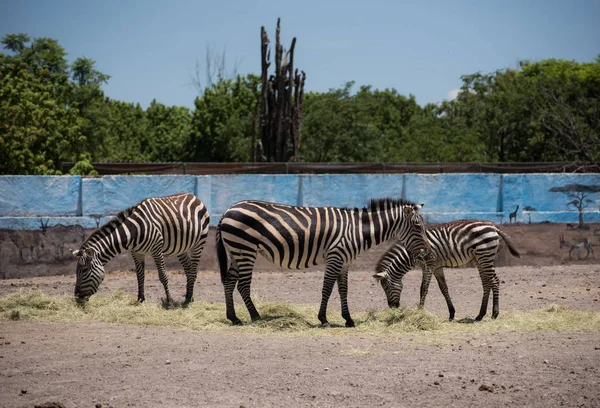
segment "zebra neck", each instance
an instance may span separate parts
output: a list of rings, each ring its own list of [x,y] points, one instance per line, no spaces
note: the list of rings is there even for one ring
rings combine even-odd
[[[125,222],[114,222],[114,221],[98,229],[89,237],[83,245],[84,248],[93,248],[98,252],[100,261],[104,265],[119,254],[129,249],[132,239],[130,231]]]
[[[359,245],[363,251],[375,247],[391,238],[394,227],[397,223],[398,214],[390,210],[385,211],[366,211],[362,213],[360,223],[362,232],[360,237],[362,245]]]

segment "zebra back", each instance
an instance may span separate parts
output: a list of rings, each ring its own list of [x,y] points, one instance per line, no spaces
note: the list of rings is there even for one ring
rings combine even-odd
[[[183,193],[162,197],[144,199],[139,203],[120,212],[110,221],[92,233],[81,246],[81,250],[92,248],[97,251],[101,260],[105,263],[123,251],[132,249],[144,253],[159,250],[166,255],[177,254],[187,251],[200,240],[206,238],[210,218],[207,210],[203,203],[192,194]]]
[[[346,263],[356,258],[361,252],[396,236],[404,242],[411,240],[419,241],[423,248],[427,247],[422,217],[418,211],[421,206],[408,201],[387,198],[371,200],[366,208],[318,207],[300,207],[260,201],[242,201],[231,206],[224,214],[217,229],[218,242],[224,241],[225,246],[244,253],[260,252],[271,262],[290,269],[300,269],[319,264],[331,253],[332,248],[338,248],[340,263]]]
[[[476,252],[480,255],[490,255],[495,256],[499,248],[499,236],[503,239],[512,255],[516,257],[521,257],[508,236],[493,223],[485,220],[458,220],[443,224],[439,224],[426,230],[426,235],[431,248],[431,257],[428,258],[429,266],[446,266],[450,267],[463,265],[472,260]],[[403,275],[409,270],[422,263],[415,256],[415,252],[408,249],[398,242],[379,259],[375,269],[377,274],[389,273],[399,273]]]

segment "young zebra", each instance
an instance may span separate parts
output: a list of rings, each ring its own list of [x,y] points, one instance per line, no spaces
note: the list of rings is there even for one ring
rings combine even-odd
[[[427,254],[429,250],[424,233],[424,225],[419,210],[422,206],[403,200],[379,199],[371,201],[368,208],[356,209],[325,207],[299,207],[259,201],[242,201],[231,206],[224,214],[217,227],[217,253],[225,294],[227,317],[234,324],[242,324],[235,314],[233,296],[236,284],[253,321],[261,318],[251,299],[250,292],[253,267],[258,253],[274,264],[289,269],[302,269],[326,263],[321,303],[318,318],[323,326],[328,325],[326,314],[327,304],[336,281],[341,301],[341,310],[347,327],[354,327],[347,303],[348,266],[360,253],[383,242],[396,237],[402,242],[412,245]]]
[[[145,254],[151,254],[158,270],[159,278],[165,289],[166,300],[169,305],[173,304],[168,285],[168,278],[165,271],[165,256],[176,255],[184,268],[187,280],[185,303],[193,302],[193,292],[198,263],[207,238],[209,226],[209,214],[203,203],[192,194],[182,193],[159,198],[148,198],[116,215],[116,219],[110,221],[95,231],[82,245],[80,249],[71,252],[78,257],[76,273],[75,295],[80,302],[85,301],[96,292],[105,275],[104,266],[110,260],[123,251],[130,251],[134,259],[138,284],[138,302],[146,300],[144,294]]]
[[[478,220],[459,220],[427,229],[426,233],[431,249],[431,257],[426,258],[414,258],[412,248],[407,249],[400,242],[396,244],[383,255],[377,264],[374,278],[380,281],[387,298],[389,307],[398,307],[403,286],[402,279],[405,273],[416,266],[422,267],[423,273],[420,295],[420,308],[424,305],[431,277],[432,269],[449,310],[450,320],[454,320],[455,310],[450,297],[444,275],[443,267],[458,267],[472,261],[476,263],[483,286],[483,296],[480,311],[475,320],[480,321],[486,314],[490,290],[493,292],[493,307],[492,318],[496,318],[499,313],[499,281],[494,268],[494,261],[499,248],[499,236],[505,241],[511,254],[516,257],[521,257],[509,239],[509,237],[491,222]]]

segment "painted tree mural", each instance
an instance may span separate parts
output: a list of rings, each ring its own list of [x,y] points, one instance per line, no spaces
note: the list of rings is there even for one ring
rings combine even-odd
[[[595,202],[589,198],[600,191],[600,185],[567,184],[559,187],[553,187],[548,191],[553,192],[560,192],[566,195],[571,201],[567,202],[567,207],[572,206],[578,210],[579,214],[579,228],[583,228],[584,223],[583,218],[583,213],[585,209],[589,207],[589,205]]]

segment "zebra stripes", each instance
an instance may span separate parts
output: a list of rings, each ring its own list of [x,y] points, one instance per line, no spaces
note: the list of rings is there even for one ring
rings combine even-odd
[[[428,260],[416,258],[413,250],[405,248],[399,241],[382,256],[377,265],[374,277],[380,282],[385,292],[389,307],[398,307],[403,286],[402,279],[405,273],[416,266],[422,267],[423,273],[420,295],[420,307],[424,307],[432,272],[435,276],[449,309],[450,320],[454,320],[455,310],[450,297],[444,275],[443,267],[458,267],[474,260],[479,272],[483,288],[483,296],[480,311],[475,320],[480,321],[486,314],[490,290],[493,294],[493,305],[492,318],[496,318],[499,313],[499,281],[494,268],[494,261],[499,248],[499,237],[505,241],[509,250],[514,257],[521,257],[510,241],[508,236],[491,222],[478,220],[459,220],[427,229],[426,233],[431,249],[431,256]]]
[[[253,321],[260,318],[250,296],[252,273],[258,253],[274,264],[287,269],[302,269],[325,263],[326,267],[322,292],[322,298],[318,317],[322,325],[327,325],[326,311],[329,298],[336,282],[340,296],[342,314],[348,328],[354,326],[347,304],[348,267],[358,254],[394,237],[424,253],[428,253],[428,245],[424,233],[424,225],[419,210],[422,206],[403,200],[381,199],[371,201],[368,208],[356,209],[325,207],[301,207],[258,201],[242,201],[231,206],[224,214],[217,227],[217,253],[225,294],[227,317],[234,324],[242,324],[235,314],[233,294],[236,285]]]
[[[71,252],[78,257],[76,275],[75,296],[81,301],[85,301],[97,291],[105,276],[104,265],[122,251],[130,251],[134,260],[138,284],[138,301],[144,302],[145,254],[151,254],[158,270],[159,278],[164,287],[167,304],[173,304],[168,285],[168,278],[165,271],[165,256],[176,255],[184,268],[187,280],[185,303],[193,302],[193,292],[198,263],[207,238],[209,225],[209,214],[203,203],[195,195],[183,193],[157,198],[149,198],[121,212],[112,220],[95,231],[82,245],[80,249]]]

